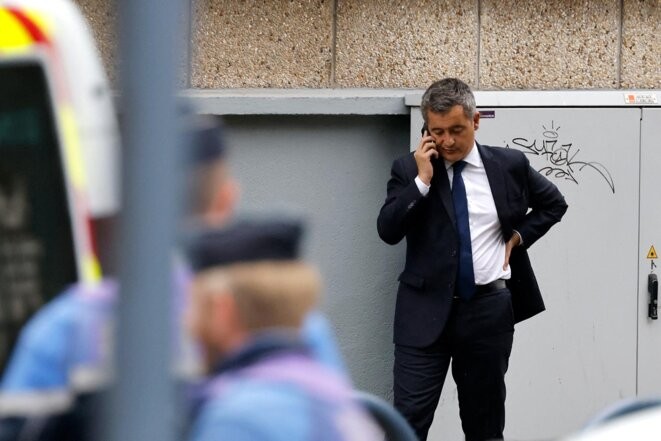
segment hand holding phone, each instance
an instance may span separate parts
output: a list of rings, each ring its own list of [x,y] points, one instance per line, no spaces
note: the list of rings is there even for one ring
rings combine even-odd
[[[419,145],[414,154],[414,156],[418,170],[418,176],[426,185],[430,185],[433,174],[433,167],[431,163],[431,158],[438,158],[439,154],[434,141],[428,131],[426,124],[421,129],[422,138]]]

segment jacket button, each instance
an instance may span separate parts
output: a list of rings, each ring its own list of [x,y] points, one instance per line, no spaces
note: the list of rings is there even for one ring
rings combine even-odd
[[[456,249],[452,249],[450,252],[450,256],[452,257],[456,257],[457,255],[457,251]]]

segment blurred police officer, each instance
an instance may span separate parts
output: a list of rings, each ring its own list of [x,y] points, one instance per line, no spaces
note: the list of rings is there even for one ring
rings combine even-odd
[[[23,439],[90,439],[100,391],[105,390],[110,380],[110,367],[112,363],[112,330],[117,293],[116,283],[110,279],[96,285],[76,284],[45,305],[26,325],[13,352],[0,386],[0,440]],[[211,116],[199,116],[188,113],[184,117],[185,209],[183,230],[191,234],[199,230],[220,227],[233,216],[239,193],[238,186],[231,173],[227,160],[227,152],[221,119]],[[317,310],[306,316],[304,334],[316,357],[341,373],[345,371],[333,334],[327,321]],[[186,287],[190,280],[190,273],[185,262],[178,261],[174,269],[174,304],[173,329],[180,330],[178,323],[187,304]],[[189,375],[197,369],[196,353],[183,333],[175,332],[175,367],[180,374]]]
[[[112,330],[118,286],[111,279],[97,284],[76,284],[57,296],[40,310],[24,327],[11,357],[0,386],[0,440],[21,439],[29,440],[46,439],[78,440],[92,438],[93,420],[100,392],[105,390],[109,382],[112,359]],[[221,121],[213,117],[196,117],[188,114],[184,119],[184,151],[187,204],[185,225],[219,226],[233,215],[239,189],[226,162],[226,149]],[[184,308],[185,299],[181,292],[188,276],[184,268],[176,265],[175,311]],[[191,366],[191,353],[186,345],[178,340],[175,350],[177,364]],[[173,320],[178,322],[180,314],[175,313]]]
[[[222,230],[204,232],[192,240],[189,250],[190,259],[196,273],[192,285],[192,297],[188,317],[189,329],[204,350],[206,366],[210,375],[200,394],[200,403],[190,437],[194,441],[228,440],[238,441],[381,440],[383,436],[362,408],[354,401],[351,386],[341,374],[316,360],[301,335],[301,328],[306,317],[316,304],[319,291],[319,278],[315,269],[297,258],[302,225],[294,220],[281,219],[265,221],[241,221]]]

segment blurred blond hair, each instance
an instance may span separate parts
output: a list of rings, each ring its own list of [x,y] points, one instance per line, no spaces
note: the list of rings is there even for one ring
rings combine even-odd
[[[318,300],[321,283],[318,271],[307,263],[296,261],[265,261],[234,264],[229,266],[209,269],[199,274],[195,282],[195,289],[205,295],[217,295],[223,293],[234,296],[240,320],[248,331],[253,332],[274,328],[299,328],[308,312],[315,306]]]

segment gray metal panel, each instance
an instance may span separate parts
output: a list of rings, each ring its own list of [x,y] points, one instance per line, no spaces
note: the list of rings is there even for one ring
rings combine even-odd
[[[478,110],[492,110],[496,108],[519,108],[523,107],[542,108],[546,107],[553,108],[579,107],[584,108],[592,107],[627,108],[652,108],[661,106],[661,90],[649,90],[645,91],[474,91]],[[420,129],[423,123],[423,119],[420,110],[422,91],[405,95],[405,104],[411,107],[410,113],[411,117],[410,146],[411,151],[416,150],[420,137]],[[636,96],[652,96],[654,101],[644,105],[638,104],[628,104],[624,98],[632,94]]]
[[[391,399],[392,377],[392,323],[395,301],[396,277],[403,267],[404,249],[401,245],[392,247],[381,242],[376,231],[376,217],[384,199],[392,160],[407,151],[408,117],[314,117],[252,116],[254,117],[226,117],[233,170],[241,185],[241,211],[262,210],[266,207],[294,207],[307,214],[310,222],[305,248],[307,256],[321,268],[325,283],[323,307],[337,331],[342,350],[357,388]]]
[[[478,107],[532,107],[536,108],[543,107],[655,107],[661,106],[661,90],[654,89],[650,90],[610,90],[592,91],[570,90],[544,91],[475,91],[474,93]],[[405,98],[405,105],[413,107],[419,107],[424,90],[407,94]]]
[[[654,246],[657,255],[661,255],[661,201],[661,109],[643,109],[641,136],[641,165],[640,180],[641,184],[640,225],[640,238],[639,261],[640,265],[639,302],[639,348],[638,394],[642,396],[661,396],[661,320],[654,321],[647,318],[648,292],[647,288],[648,276],[652,269],[651,260],[647,258],[650,247]],[[653,271],[661,278],[661,271],[657,266]],[[654,259],[655,264],[661,266],[661,259]]]
[[[530,249],[531,257],[547,306],[546,312],[517,326],[507,382],[508,386],[506,438],[520,440],[548,439],[574,431],[592,415],[618,399],[635,396],[638,247],[638,178],[640,109],[567,109],[542,108],[538,109],[496,109],[494,119],[482,119],[477,136],[478,142],[527,150],[533,168],[550,171],[549,178],[556,183],[568,201],[569,209],[563,221]],[[456,390],[450,378],[430,433],[433,439],[461,439],[457,412]]]

